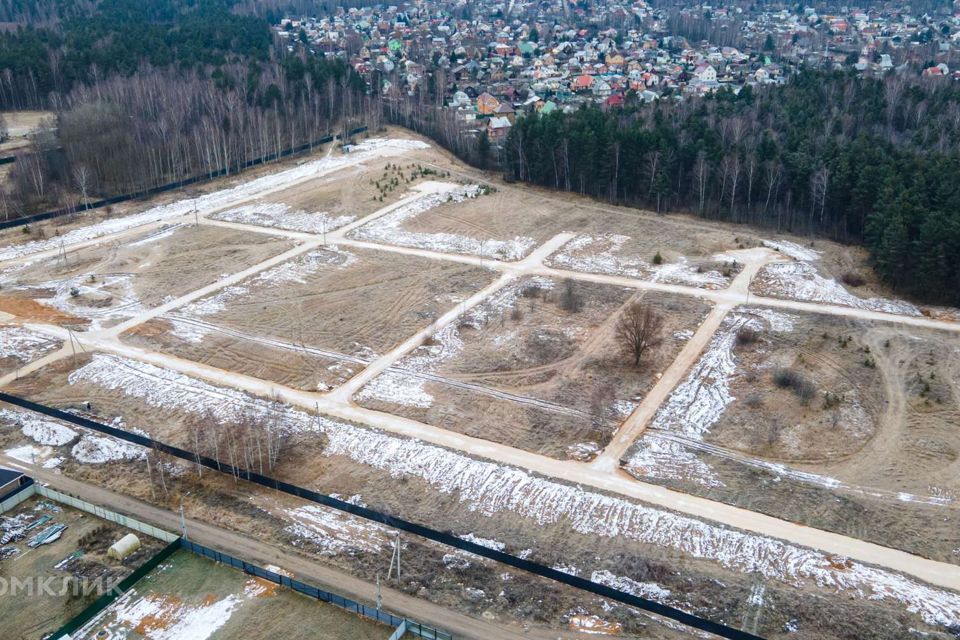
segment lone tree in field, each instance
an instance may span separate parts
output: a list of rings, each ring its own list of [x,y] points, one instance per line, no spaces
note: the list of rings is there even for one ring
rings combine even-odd
[[[616,324],[616,337],[624,353],[633,359],[634,366],[638,367],[643,357],[650,348],[658,345],[663,341],[660,335],[663,324],[663,318],[651,306],[634,301],[624,312]]]

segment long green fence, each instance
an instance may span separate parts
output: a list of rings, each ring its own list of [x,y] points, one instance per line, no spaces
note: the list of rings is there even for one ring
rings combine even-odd
[[[99,597],[79,614],[69,621],[49,637],[54,640],[67,639],[98,615],[118,598],[127,592],[140,580],[180,548],[180,539],[177,538],[149,559],[132,573],[107,592]]]

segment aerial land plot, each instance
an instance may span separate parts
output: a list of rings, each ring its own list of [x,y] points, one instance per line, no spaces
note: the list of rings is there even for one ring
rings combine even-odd
[[[354,638],[361,640],[381,640],[392,631],[387,627],[325,603],[310,598],[266,580],[246,575],[238,570],[182,550],[173,555],[77,632],[72,637],[94,640],[106,637],[118,639],[157,640],[168,638],[185,638],[211,640],[282,637],[296,640]]]
[[[386,352],[492,281],[496,275],[487,269],[384,252],[329,246],[315,249],[124,334],[125,341],[157,349],[214,366],[283,383],[308,390],[326,389],[337,385],[363,367],[366,361]]]
[[[255,202],[217,212],[211,215],[211,219],[317,234],[330,232],[393,204],[402,198],[414,196],[423,182],[438,175],[438,171],[417,161],[420,156],[433,158],[436,152],[414,149],[402,157],[374,158],[366,162],[346,166],[342,169],[315,179],[303,182],[273,193]]]
[[[625,456],[625,468],[635,476],[796,521],[868,539],[944,561],[960,563],[955,550],[960,544],[958,461],[960,454],[960,357],[952,334],[864,320],[738,307],[730,314],[697,364],[659,410],[645,434]]]
[[[0,112],[0,116],[5,121],[9,138],[0,144],[0,155],[6,156],[11,155],[13,151],[31,144],[30,135],[41,126],[44,120],[56,121],[56,113],[49,111],[26,110],[22,111],[8,111]]]
[[[782,253],[788,260],[770,264],[762,268],[750,284],[750,291],[758,295],[808,302],[845,306],[872,311],[912,316],[927,316],[942,320],[960,321],[960,310],[952,308],[920,305],[899,298],[884,285],[870,266],[868,252],[861,247],[852,247],[821,240],[778,239],[764,240],[765,245]]]
[[[148,231],[122,243],[102,243],[11,267],[0,272],[0,309],[26,320],[48,321],[78,329],[106,328],[158,305],[216,281],[224,275],[240,271],[293,247],[292,242],[256,233],[183,224]]]
[[[128,429],[142,429],[170,443],[194,447],[200,454],[228,456],[231,446],[243,446],[256,422],[289,435],[274,473],[279,477],[419,522],[442,521],[457,534],[641,595],[706,615],[751,616],[751,628],[775,638],[788,626],[805,630],[803,638],[860,638],[863,627],[886,630],[876,637],[895,639],[909,627],[931,631],[960,620],[960,597],[897,574],[563,482],[421,442],[327,418],[265,398],[258,398],[147,364],[99,354],[79,360],[74,370],[55,372],[53,365],[14,382],[15,392],[55,403],[53,395],[92,399],[93,414],[103,420],[115,415]],[[188,463],[181,463],[166,478],[173,496],[190,490],[189,510],[202,506],[204,515],[242,530],[268,535],[266,525],[282,527],[281,539],[307,552],[333,558],[372,579],[389,559],[391,534],[369,530],[369,524],[268,497],[251,498],[251,486],[204,473],[202,482]],[[533,598],[538,604],[538,620],[556,625],[574,615],[590,615],[643,625],[627,608],[603,606],[578,594],[574,602],[546,595],[540,582],[495,566],[487,572],[484,562],[447,551],[435,554],[416,539],[405,537],[404,591],[444,604],[465,606],[475,615],[513,615]],[[118,474],[119,464],[65,463],[63,472],[147,499],[163,500],[156,472],[151,480],[142,460],[129,459]],[[207,424],[196,439],[190,421]],[[3,432],[11,432],[23,419],[13,418]]]
[[[562,231],[578,234],[550,259],[548,264],[559,268],[617,275],[711,288],[723,288],[737,271],[736,257],[725,252],[759,245],[759,240],[743,230],[692,223],[686,219],[656,216],[641,211],[598,206],[587,200],[546,198],[535,191],[468,183],[450,186],[446,192],[424,197],[350,232],[350,238],[509,261],[522,259],[534,248]]]
[[[371,382],[354,397],[357,402],[369,408],[395,413],[465,434],[556,457],[589,458],[608,442],[616,428],[654,383],[656,374],[667,367],[708,311],[708,306],[695,298],[672,296],[605,285],[531,277],[509,283],[456,322],[439,331],[428,341]],[[662,343],[650,352],[638,368],[622,354],[614,330],[624,306],[636,302],[648,304],[663,317]]]
[[[121,562],[106,555],[109,546],[132,531],[67,506],[33,497],[0,516],[0,574],[7,589],[0,598],[0,636],[14,640],[37,640],[54,631],[81,612],[101,594],[95,588],[97,580],[103,580],[104,592],[113,584],[127,576],[166,545],[162,541],[137,533],[142,548]],[[13,592],[9,590],[14,579],[29,581],[32,591]],[[48,542],[31,546],[43,532],[49,533]],[[49,588],[39,589],[34,580],[45,580]]]

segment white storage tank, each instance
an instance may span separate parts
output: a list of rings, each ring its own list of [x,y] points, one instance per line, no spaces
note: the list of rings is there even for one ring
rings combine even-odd
[[[140,548],[141,544],[139,539],[136,535],[129,533],[113,544],[109,549],[107,553],[108,557],[122,561]]]

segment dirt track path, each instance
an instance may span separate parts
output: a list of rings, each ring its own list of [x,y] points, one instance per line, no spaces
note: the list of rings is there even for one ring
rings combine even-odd
[[[272,564],[293,573],[295,577],[311,584],[371,605],[376,601],[376,586],[353,575],[320,563],[287,548],[272,545],[258,540],[253,532],[236,532],[222,528],[205,521],[186,517],[188,537],[199,543],[225,552],[261,566]],[[401,592],[384,585],[382,591],[384,609],[450,632],[459,637],[477,639],[509,640],[520,637],[542,640],[555,640],[558,632],[545,629],[525,630],[517,625],[502,625],[482,619],[470,617],[457,611]],[[125,495],[79,481],[1,454],[0,461],[5,466],[19,469],[55,489],[172,532],[180,531],[179,515]]]

